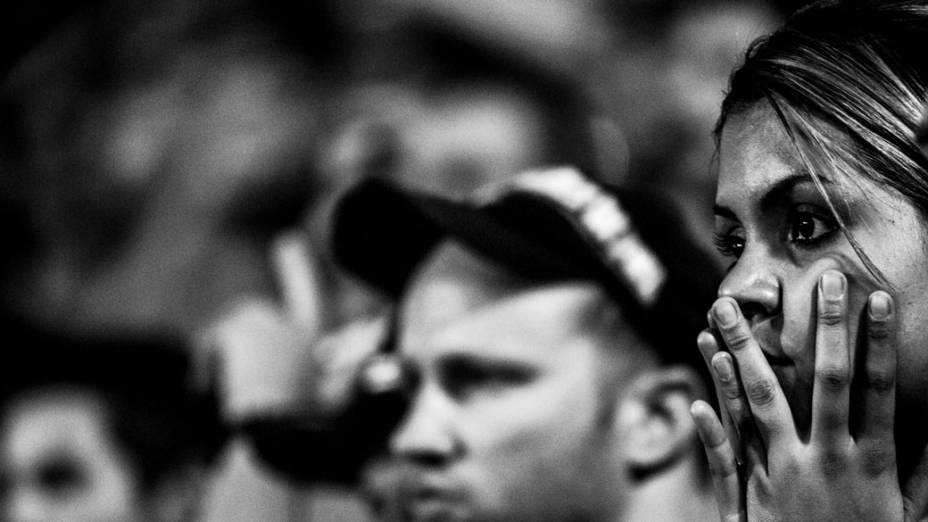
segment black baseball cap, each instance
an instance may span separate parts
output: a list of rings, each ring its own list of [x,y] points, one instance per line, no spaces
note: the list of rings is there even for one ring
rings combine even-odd
[[[541,282],[584,280],[599,283],[620,307],[629,325],[669,364],[680,363],[692,366],[706,377],[704,365],[695,345],[695,338],[706,325],[705,314],[714,299],[721,275],[715,262],[696,242],[669,201],[655,194],[620,188],[592,181],[573,168],[564,167],[526,172],[491,187],[472,200],[455,200],[405,189],[381,179],[365,179],[343,197],[336,210],[333,237],[334,252],[338,263],[396,300],[400,298],[421,260],[444,238],[452,239],[524,277]]]

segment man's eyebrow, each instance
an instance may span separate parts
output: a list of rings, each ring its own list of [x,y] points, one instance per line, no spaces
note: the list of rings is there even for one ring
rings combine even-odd
[[[458,352],[450,353],[439,356],[435,365],[443,371],[453,370],[476,371],[508,371],[526,375],[535,371],[531,369],[536,363],[531,360],[513,357],[468,353],[469,349]]]
[[[804,169],[798,169],[788,176],[777,181],[769,187],[760,199],[760,208],[768,208],[788,194],[794,189],[796,185],[807,182],[812,183],[814,178]],[[736,214],[732,210],[725,206],[716,204],[713,209],[714,215],[720,217],[737,220]],[[818,176],[823,184],[829,184],[831,180]]]
[[[440,365],[459,365],[479,367],[498,364],[505,364],[511,362],[510,359],[478,353],[474,353],[475,350],[461,347],[459,350],[439,356],[438,361]]]

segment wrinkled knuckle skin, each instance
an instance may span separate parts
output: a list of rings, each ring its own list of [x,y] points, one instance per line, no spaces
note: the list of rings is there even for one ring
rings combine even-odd
[[[845,320],[845,316],[841,308],[827,307],[819,313],[818,319],[820,324],[826,326],[837,326],[842,324]]]
[[[824,477],[829,478],[835,478],[845,473],[848,468],[848,463],[844,454],[837,451],[824,451],[818,457],[820,469]]]
[[[824,366],[815,370],[816,377],[819,384],[827,391],[832,392],[836,392],[844,390],[849,385],[849,374],[847,368],[840,366]]]
[[[774,402],[775,396],[775,383],[767,379],[763,379],[749,384],[746,389],[749,401],[753,404],[761,407],[770,405]]]
[[[869,390],[880,395],[886,395],[895,388],[895,380],[894,376],[891,372],[883,370],[868,370],[866,374],[867,386]]]
[[[889,339],[891,335],[891,329],[888,323],[881,321],[877,322],[872,320],[868,325],[867,329],[869,338],[871,339],[880,341]]]
[[[894,460],[893,453],[881,444],[870,444],[861,449],[861,468],[867,476],[874,477],[880,476],[892,469]]]
[[[725,341],[727,345],[731,350],[738,351],[742,350],[747,347],[751,340],[751,336],[740,329],[738,327],[726,332]]]
[[[723,385],[722,390],[723,395],[727,400],[734,401],[738,399],[742,396],[740,388],[735,384],[729,385]]]

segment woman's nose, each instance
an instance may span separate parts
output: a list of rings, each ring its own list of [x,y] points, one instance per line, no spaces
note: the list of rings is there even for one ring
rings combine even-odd
[[[770,263],[766,263],[757,256],[749,257],[746,252],[731,269],[719,286],[718,297],[730,297],[736,300],[745,317],[749,321],[756,316],[772,316],[779,312],[781,297],[781,286],[779,278]]]

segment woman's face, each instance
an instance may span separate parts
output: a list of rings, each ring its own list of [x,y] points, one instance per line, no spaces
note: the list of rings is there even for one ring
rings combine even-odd
[[[856,329],[870,292],[882,286],[867,270],[838,226],[826,203],[796,156],[795,150],[770,107],[764,103],[729,117],[721,136],[715,220],[718,247],[733,260],[718,294],[737,299],[787,396],[801,433],[809,429],[814,351],[816,287],[821,273],[831,267],[847,275],[853,355]],[[851,234],[892,286],[901,331],[898,352],[897,430],[910,414],[928,409],[928,345],[928,328],[923,327],[928,317],[928,235],[921,215],[906,199],[859,175],[855,180],[830,176],[819,176]]]

